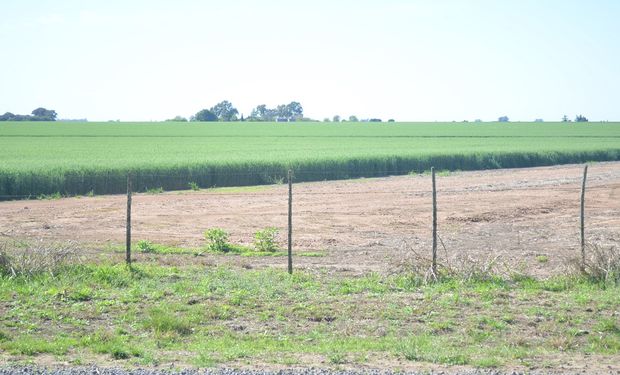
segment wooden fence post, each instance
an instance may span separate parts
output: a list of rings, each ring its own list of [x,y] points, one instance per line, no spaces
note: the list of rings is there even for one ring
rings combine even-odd
[[[126,235],[126,261],[127,265],[131,265],[131,214],[132,192],[132,175],[130,172],[127,177],[127,212]]]
[[[293,270],[292,255],[292,171],[288,169],[288,274],[292,274]]]
[[[432,275],[436,280],[437,276],[437,207],[436,184],[436,180],[435,171],[434,167],[431,167],[432,185],[432,240]]]
[[[585,196],[587,176],[588,167],[586,164],[584,168],[583,177],[581,191],[581,200],[580,198],[581,203],[580,210],[580,229],[581,251],[581,267],[582,271],[585,271],[586,262],[585,245]]]

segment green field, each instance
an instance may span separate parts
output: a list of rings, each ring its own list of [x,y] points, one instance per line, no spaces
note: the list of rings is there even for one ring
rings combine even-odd
[[[187,189],[190,181],[201,187],[256,185],[280,181],[288,168],[294,169],[296,181],[305,181],[393,175],[424,171],[433,166],[439,169],[464,170],[536,166],[591,161],[620,160],[620,123],[508,123],[419,123],[375,124],[363,123],[333,124],[311,123],[287,124],[258,123],[1,123],[0,129],[0,198],[8,199],[58,193],[63,195],[121,193],[126,190],[126,174],[131,171],[135,174],[136,191],[160,187],[166,190]]]

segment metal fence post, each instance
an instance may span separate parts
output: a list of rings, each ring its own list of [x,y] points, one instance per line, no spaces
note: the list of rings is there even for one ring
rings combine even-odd
[[[434,167],[431,168],[432,184],[432,275],[436,280],[437,276],[437,207],[436,184],[436,180],[435,171]]]
[[[288,274],[292,274],[293,270],[292,255],[292,171],[288,169]]]
[[[582,271],[585,271],[586,262],[585,245],[585,196],[586,186],[588,167],[589,166],[585,165],[583,175],[582,185],[581,189],[580,210],[580,229],[581,251],[581,267]]]
[[[131,265],[131,215],[132,193],[132,175],[130,172],[127,176],[127,212],[126,235],[126,261],[127,265]]]

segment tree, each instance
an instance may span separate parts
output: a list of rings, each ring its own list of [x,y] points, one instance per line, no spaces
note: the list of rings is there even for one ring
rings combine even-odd
[[[562,122],[570,122],[570,119],[566,116],[568,115],[564,115],[562,118]]]
[[[393,119],[389,119],[388,121],[389,123],[393,123],[396,121]],[[464,122],[468,122],[466,119]]]
[[[13,120],[15,117],[16,116],[12,113],[8,112],[4,113],[6,114],[0,115],[0,121],[13,121]]]
[[[57,114],[54,110],[48,110],[44,108],[40,107],[32,111],[33,118],[31,119],[34,121],[54,121],[56,120]]]
[[[358,122],[359,120],[356,116],[352,115],[350,115],[348,121],[351,122]]]
[[[299,102],[293,101],[285,106],[288,114],[290,115],[289,120],[298,121],[302,119],[303,117],[303,108],[302,106]]]
[[[509,122],[509,120],[508,116],[502,116],[498,118],[498,122]]]
[[[189,121],[184,117],[180,116],[176,116],[172,119],[170,119],[164,120],[167,122],[185,122]]]
[[[224,100],[213,107],[209,110],[218,118],[219,121],[236,121],[239,113],[237,109],[228,101]]]
[[[192,121],[205,122],[209,122],[218,121],[218,117],[214,113],[207,109],[203,109],[194,115],[190,120]]]
[[[575,122],[587,122],[589,121],[585,116],[581,115],[577,115],[575,119]]]
[[[341,117],[339,115],[335,115],[334,117],[333,115],[333,120],[331,121],[335,122],[339,122],[341,121]]]

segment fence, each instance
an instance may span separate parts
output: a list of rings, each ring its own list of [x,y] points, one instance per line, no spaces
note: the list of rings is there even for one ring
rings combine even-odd
[[[280,242],[286,250],[288,261],[278,258],[250,258],[254,262],[281,266],[292,272],[292,254],[295,264],[338,267],[355,271],[380,270],[404,252],[404,244],[418,253],[428,254],[435,275],[438,252],[446,251],[450,256],[466,254],[478,258],[499,255],[516,264],[525,259],[533,269],[558,269],[563,258],[580,256],[583,262],[587,240],[612,246],[620,242],[620,193],[620,173],[616,163],[603,163],[593,167],[586,185],[586,172],[575,166],[533,170],[504,170],[450,174],[434,171],[429,175],[338,181],[326,183],[293,183],[302,171],[293,171],[288,184],[260,187],[203,190],[190,193],[132,194],[132,178],[127,179],[128,191],[126,205],[122,196],[101,197],[59,200],[0,202],[0,235],[11,238],[44,238],[58,242],[72,237],[84,243],[121,242],[120,238],[124,233],[126,262],[131,262],[131,244],[143,240],[193,247],[203,246],[202,232],[208,228],[220,227],[230,232],[232,241],[250,246],[254,232],[268,226],[280,229]]]

